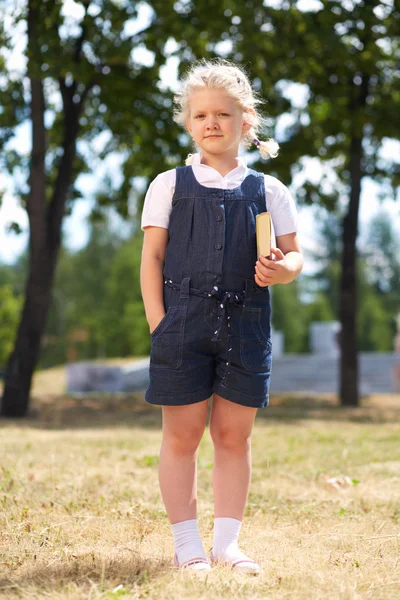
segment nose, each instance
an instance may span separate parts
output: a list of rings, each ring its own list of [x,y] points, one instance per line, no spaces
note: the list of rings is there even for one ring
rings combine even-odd
[[[217,129],[219,126],[217,119],[214,117],[209,117],[207,120],[206,124],[206,128],[209,130]]]

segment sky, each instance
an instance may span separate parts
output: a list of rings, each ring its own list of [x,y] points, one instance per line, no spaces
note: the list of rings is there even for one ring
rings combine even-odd
[[[28,238],[28,221],[26,211],[19,206],[18,200],[13,190],[13,183],[7,175],[0,173],[0,189],[5,192],[0,209],[0,262],[12,263],[26,246]],[[84,246],[88,238],[87,218],[93,205],[93,197],[100,175],[96,172],[93,176],[83,175],[78,179],[77,185],[85,199],[75,202],[71,216],[64,218],[63,237],[65,246],[72,250],[77,250]],[[360,208],[360,228],[362,233],[376,214],[383,210],[392,216],[400,235],[400,198],[395,202],[388,198],[380,199],[381,188],[368,177],[363,180]],[[314,208],[298,206],[299,213],[298,230],[302,248],[312,250],[315,244],[313,232],[315,227]],[[22,29],[15,31],[15,50],[7,59],[16,76],[24,72],[25,66],[24,52],[25,38],[24,33]],[[317,180],[321,173],[321,168],[317,159],[304,159],[302,173],[296,176],[291,183],[285,181],[296,200],[296,187],[305,175]],[[30,123],[24,123],[9,146],[27,154],[30,149]],[[178,88],[177,71],[177,59],[171,56],[163,68],[162,80],[173,89]],[[127,33],[131,34],[145,26],[152,14],[142,3],[138,19],[129,23],[127,27]],[[118,163],[121,159],[114,155],[109,157],[101,166],[102,176],[106,170],[117,184],[119,175]],[[297,107],[306,102],[306,92],[303,85],[292,84],[284,91],[291,99],[296,98]],[[400,156],[400,145],[398,141],[387,139],[383,145],[382,157]],[[82,8],[72,0],[65,0],[63,10],[73,26],[72,15],[79,20],[79,12]],[[133,56],[136,61],[151,65],[152,54],[140,47],[134,50]],[[275,136],[278,142],[291,119],[290,115],[283,115],[277,122]],[[303,9],[316,10],[319,5],[318,0],[301,0]],[[23,231],[20,235],[8,231],[10,222],[17,222]],[[116,228],[122,229],[127,226],[116,215],[113,221]],[[219,50],[222,54],[230,48],[222,41]],[[169,52],[173,51],[174,43],[171,39]],[[268,163],[265,163],[265,172],[268,173]]]

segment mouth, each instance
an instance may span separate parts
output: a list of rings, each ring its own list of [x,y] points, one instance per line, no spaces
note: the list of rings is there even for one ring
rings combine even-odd
[[[211,135],[209,136],[205,136],[205,139],[216,138],[220,138],[224,136],[220,135]]]

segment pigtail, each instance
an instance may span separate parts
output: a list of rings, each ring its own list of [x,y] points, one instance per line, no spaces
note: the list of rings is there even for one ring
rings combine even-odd
[[[185,161],[186,166],[189,166],[193,164],[194,156],[193,154],[188,154],[188,155]]]
[[[273,139],[271,138],[265,141],[261,141],[254,135],[253,142],[258,148],[262,158],[274,158],[278,155],[279,147],[278,143]]]

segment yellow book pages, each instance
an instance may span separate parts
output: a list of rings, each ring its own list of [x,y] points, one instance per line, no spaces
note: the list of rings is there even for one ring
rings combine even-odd
[[[256,215],[256,232],[257,254],[257,259],[260,255],[266,257],[270,257],[271,251],[271,217],[269,212],[264,212]]]

